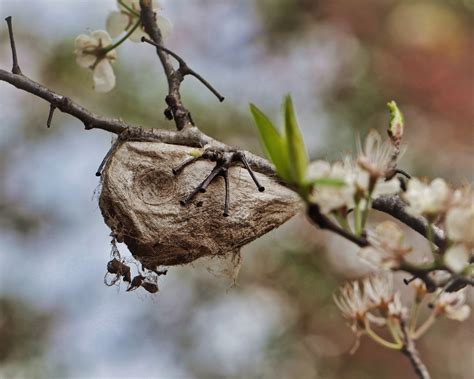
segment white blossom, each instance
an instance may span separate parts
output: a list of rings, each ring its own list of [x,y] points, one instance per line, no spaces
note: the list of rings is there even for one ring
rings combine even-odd
[[[453,199],[452,204],[447,213],[446,218],[446,229],[449,239],[456,242],[461,242],[474,247],[474,193],[470,187],[462,190],[456,190],[453,195]]]
[[[436,316],[444,316],[450,319],[458,321],[464,321],[469,317],[470,313],[470,309],[469,305],[465,304],[466,298],[465,289],[455,292],[443,292],[439,294],[434,303],[434,311]]]
[[[93,70],[94,89],[98,92],[109,92],[115,85],[115,75],[111,63],[116,60],[117,55],[115,50],[111,50],[107,52],[103,50],[112,44],[112,40],[109,34],[105,31],[101,30],[97,30],[88,35],[82,34],[77,37],[75,41],[75,47],[76,61],[79,66]]]
[[[370,190],[372,191],[371,198],[374,199],[384,195],[392,195],[400,192],[400,181],[395,177],[387,181],[384,177],[374,177],[367,171],[363,169],[349,157],[346,157],[344,161],[348,177],[350,177],[354,184],[357,199],[362,199],[361,206],[364,207],[365,198]]]
[[[394,296],[393,283],[393,275],[389,272],[381,272],[376,274],[371,275],[364,279],[363,284],[363,288],[366,295],[369,299],[372,305],[378,307],[387,307],[392,300]]]
[[[332,165],[325,161],[320,160],[311,163],[308,168],[307,176],[310,180],[326,178],[331,179],[341,180],[345,183],[341,186],[325,185],[316,186],[313,192],[312,200],[319,205],[321,212],[325,214],[341,209],[351,209],[354,205],[354,191],[355,191],[352,172],[349,171],[346,165],[342,162],[337,162]]]
[[[408,310],[407,307],[405,307],[401,301],[401,296],[400,292],[396,292],[393,297],[391,302],[388,305],[388,316],[392,318],[402,319],[406,318],[408,314]]]
[[[106,23],[106,28],[110,35],[114,38],[124,32],[128,32],[139,21],[140,15],[140,9],[139,0],[123,0],[117,3],[119,11],[114,11],[109,14]],[[160,30],[163,39],[165,39],[170,35],[172,28],[171,22],[166,18],[160,15],[156,15],[156,22]],[[141,24],[129,37],[132,42],[140,42],[142,37],[148,37]],[[155,13],[162,10],[161,4],[156,0],[152,0],[152,7]]]
[[[339,288],[338,294],[334,294],[333,297],[335,303],[341,311],[343,316],[349,323],[353,331],[356,332],[365,328],[365,322],[367,313],[371,305],[370,299],[364,294],[358,281],[354,281],[345,284],[345,285]]]
[[[434,217],[446,210],[451,194],[449,187],[443,179],[439,178],[434,179],[430,184],[426,184],[415,177],[408,182],[407,190],[402,197],[409,203],[408,211],[414,215],[423,215],[429,217]]]
[[[401,229],[394,222],[388,221],[378,224],[374,231],[369,232],[369,239],[371,246],[363,248],[358,252],[359,257],[368,263],[380,269],[391,269],[398,268],[406,255],[411,252],[411,248],[405,247],[403,243],[404,239],[404,235]]]
[[[371,177],[385,177],[392,169],[391,165],[392,163],[392,157],[394,153],[394,147],[388,140],[382,141],[381,135],[375,130],[371,130],[366,137],[364,143],[364,147],[360,141],[358,141],[358,156],[357,163],[362,169],[368,172]]]
[[[463,270],[469,263],[469,259],[471,255],[469,250],[466,245],[462,244],[455,244],[448,249],[445,253],[443,259],[444,259],[444,263],[449,269],[455,273],[459,273],[463,271]]]

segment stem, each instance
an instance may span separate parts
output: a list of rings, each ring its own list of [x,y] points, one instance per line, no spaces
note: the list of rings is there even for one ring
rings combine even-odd
[[[354,213],[354,222],[355,234],[356,236],[360,236],[362,232],[361,221],[361,216],[359,202],[357,202],[355,206]]]
[[[118,0],[118,3],[133,15],[137,17],[140,17],[140,14],[133,9],[129,7],[129,6],[124,3],[123,2],[122,0]]]
[[[104,55],[108,53],[110,51],[121,45],[139,26],[141,22],[139,19],[136,24],[118,41],[112,45],[105,48],[102,51]]]
[[[422,336],[425,332],[426,333],[433,324],[436,319],[434,312],[432,312],[428,318],[425,321],[413,334],[412,338],[415,340]]]
[[[336,220],[341,227],[345,230],[351,233],[352,233],[351,228],[348,222],[347,217],[343,215],[339,212],[334,212],[333,214]]]
[[[401,351],[410,361],[413,367],[415,372],[420,379],[430,379],[431,377],[424,363],[423,363],[417,350],[413,338],[410,338],[405,321],[401,319],[400,326],[403,335],[404,343]]]
[[[370,192],[367,197],[366,200],[365,206],[362,214],[361,227],[361,231],[364,230],[368,217],[369,211],[371,207],[372,202],[371,198],[372,192]]]
[[[394,323],[390,318],[387,320],[387,324],[389,328],[389,330],[392,336],[396,342],[398,344],[402,347],[403,343],[400,336],[401,334],[400,332],[398,323]]]
[[[371,329],[369,321],[365,321],[365,329],[367,333],[368,337],[369,336],[376,342],[387,348],[392,349],[399,350],[402,346],[402,344],[398,343],[390,342],[381,337],[377,334]]]
[[[415,332],[419,314],[420,306],[421,302],[415,301],[412,305],[410,315],[409,327],[408,331],[410,336],[413,336]]]

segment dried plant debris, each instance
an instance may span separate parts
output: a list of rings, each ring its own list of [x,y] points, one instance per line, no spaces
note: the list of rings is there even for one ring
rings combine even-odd
[[[111,155],[102,173],[102,188],[99,204],[105,221],[118,241],[126,244],[133,255],[146,269],[155,270],[158,266],[186,264],[204,256],[219,256],[238,252],[241,247],[282,224],[300,210],[302,206],[298,196],[272,178],[256,173],[257,180],[266,188],[264,192],[257,191],[253,180],[242,166],[229,167],[230,204],[229,217],[222,217],[222,206],[225,194],[223,178],[218,177],[210,184],[205,193],[200,193],[184,206],[179,203],[208,176],[216,164],[207,160],[200,160],[186,167],[177,177],[171,171],[196,153],[196,149],[184,146],[150,142],[124,142]]]

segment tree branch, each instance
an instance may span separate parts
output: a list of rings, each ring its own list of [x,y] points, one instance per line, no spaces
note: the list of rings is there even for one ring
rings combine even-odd
[[[405,320],[401,320],[400,325],[402,331],[403,337],[404,346],[402,347],[401,351],[410,361],[417,375],[421,379],[430,379],[431,377],[425,365],[422,361],[420,357],[419,353],[412,338],[410,338],[406,324]]]
[[[187,75],[193,76],[197,79],[213,93],[219,100],[221,103],[224,99],[224,97],[206,80],[199,74],[189,67],[185,61],[179,55],[168,49],[150,40],[145,37],[142,37],[142,42],[146,42],[167,53],[177,60],[179,64],[179,71],[183,77]]]
[[[179,131],[194,125],[191,118],[190,113],[186,108],[182,102],[180,92],[180,85],[184,76],[174,69],[172,65],[168,54],[163,49],[157,48],[156,51],[164,70],[168,83],[168,94],[166,97],[166,101],[172,116],[175,121],[176,127]],[[146,33],[150,36],[151,40],[159,46],[163,46],[162,35],[156,23],[156,18],[152,8],[152,0],[140,0],[140,4],[141,10],[140,17]]]
[[[374,200],[372,205],[373,209],[389,214],[425,237],[427,237],[428,225],[427,221],[423,218],[410,215],[407,211],[407,205],[401,200],[399,196],[389,196],[382,196]],[[438,247],[442,248],[446,244],[444,232],[436,226],[432,226],[433,241]]]
[[[117,134],[125,130],[129,125],[121,120],[103,117],[90,112],[67,97],[58,94],[23,75],[10,73],[10,72],[0,69],[0,80],[7,82],[20,89],[42,98],[63,112],[71,115],[82,121],[87,129],[100,129]]]

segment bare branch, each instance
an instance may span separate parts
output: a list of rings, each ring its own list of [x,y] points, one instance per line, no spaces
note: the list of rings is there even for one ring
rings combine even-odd
[[[189,67],[185,61],[177,54],[170,50],[142,36],[142,42],[146,42],[154,46],[158,49],[160,49],[164,51],[170,55],[178,61],[179,65],[179,71],[183,76],[190,75],[195,77],[211,91],[219,100],[221,103],[224,99],[224,97],[206,80],[199,74]]]
[[[121,120],[102,117],[91,112],[74,102],[67,97],[58,94],[44,86],[34,81],[23,75],[13,74],[7,71],[0,69],[0,80],[7,82],[18,88],[42,98],[63,112],[71,115],[77,118],[83,122],[87,129],[100,129],[117,134],[121,133],[123,131],[129,126]]]
[[[168,54],[163,49],[157,48],[156,51],[164,70],[168,83],[168,94],[166,97],[166,102],[172,115],[178,130],[182,130],[187,127],[190,127],[194,125],[190,116],[190,112],[186,108],[182,102],[180,92],[180,85],[183,79],[183,75],[174,69],[172,65]],[[151,40],[160,46],[163,46],[162,35],[156,23],[156,18],[152,8],[152,4],[151,0],[140,0],[141,13],[140,17],[146,33],[150,36]]]
[[[425,237],[427,237],[427,233],[428,223],[424,218],[413,216],[408,213],[406,204],[401,200],[399,196],[381,196],[373,201],[372,208],[380,211],[389,214]],[[443,231],[436,226],[432,226],[433,242],[440,248],[444,247],[445,243],[445,237]]]

